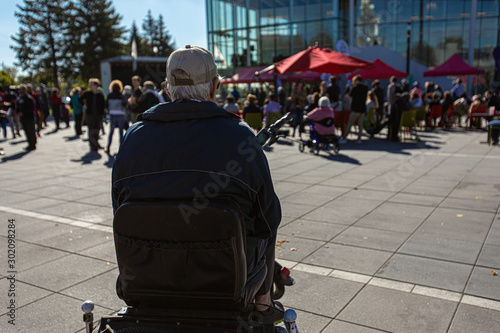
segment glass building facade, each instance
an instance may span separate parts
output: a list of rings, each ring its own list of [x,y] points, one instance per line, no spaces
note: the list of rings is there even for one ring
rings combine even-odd
[[[302,0],[206,0],[207,16],[208,47],[214,54],[221,69],[232,71],[236,68],[255,66],[265,66],[298,52],[317,42],[320,46],[334,49],[337,41],[342,38],[357,47],[379,44],[406,56],[407,48],[407,28],[411,26],[411,59],[429,67],[439,65],[456,52],[467,61],[469,52],[472,2],[476,3],[476,15],[473,41],[474,65],[490,71],[496,69],[491,51],[500,44],[500,0]]]

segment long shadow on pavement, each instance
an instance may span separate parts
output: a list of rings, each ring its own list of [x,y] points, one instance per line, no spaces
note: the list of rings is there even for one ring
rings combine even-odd
[[[80,160],[72,159],[69,161],[74,162],[81,162],[82,164],[83,165],[90,164],[94,161],[101,159],[103,157],[97,152],[93,152],[91,151],[82,156]]]
[[[112,168],[115,160],[114,156],[108,153],[107,154],[108,160],[102,165],[104,165],[109,168]]]
[[[2,157],[2,158],[1,162],[4,163],[10,161],[17,160],[23,157],[31,152],[32,151],[24,151],[10,156],[6,156]]]

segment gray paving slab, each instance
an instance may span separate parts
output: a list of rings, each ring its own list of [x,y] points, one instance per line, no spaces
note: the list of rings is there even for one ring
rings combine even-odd
[[[479,212],[462,209],[437,208],[418,230],[418,233],[436,235],[452,239],[483,243],[484,242],[493,220],[494,213]]]
[[[62,251],[44,246],[29,243],[17,240],[16,245],[16,262],[17,260],[16,269],[18,272],[22,272],[35,266],[39,266],[56,259],[69,255],[69,252]],[[5,272],[8,271],[7,266],[7,261],[3,252],[0,256],[1,263],[1,267],[6,268],[1,271]],[[7,243],[3,239],[0,243],[6,245],[1,248],[6,248]]]
[[[321,184],[317,185],[313,185],[306,188],[299,192],[305,196],[312,194],[327,196],[333,198],[339,197],[341,195],[351,190],[350,188],[346,188],[328,185]]]
[[[321,241],[285,235],[280,234],[277,239],[278,243],[276,247],[276,251],[275,256],[279,259],[283,259],[295,261],[300,261],[316,251],[327,243],[325,241]]]
[[[369,228],[407,233],[412,233],[420,226],[433,210],[433,208],[431,207],[386,202],[378,207],[358,221],[355,225]]]
[[[386,200],[393,196],[394,192],[390,191],[378,190],[365,189],[363,188],[357,189],[357,188],[350,191],[345,194],[345,197],[363,201],[366,199],[375,200]]]
[[[322,332],[332,320],[331,318],[299,310],[296,310],[298,320],[296,322],[298,326],[299,332]]]
[[[123,300],[119,299],[116,293],[116,280],[118,276],[118,270],[117,268],[91,278],[83,282],[60,292],[61,294],[73,297],[82,301],[88,300],[92,300],[94,304],[105,308],[117,310],[126,305],[126,304]]]
[[[0,291],[2,296],[0,299],[0,315],[5,315],[3,314],[9,313],[8,307],[12,298],[15,301],[16,307],[19,308],[31,303],[42,299],[54,293],[48,290],[17,281],[13,285],[9,280],[4,278],[0,280]],[[0,323],[4,321],[4,318],[0,317]]]
[[[350,301],[359,291],[364,284],[337,279],[325,276],[296,271],[293,271],[293,276],[300,288],[291,287],[290,291],[294,288],[292,292],[286,292],[282,299],[284,305],[289,306],[293,306],[297,309],[313,313],[332,318],[336,316]],[[321,289],[317,288],[321,284]]]
[[[471,196],[472,197],[466,199],[462,198],[455,198],[449,197],[444,200],[440,205],[440,207],[444,207],[462,209],[477,211],[492,212],[496,212],[499,206],[499,201],[486,200],[479,196]]]
[[[0,316],[0,331],[5,333],[34,332],[75,332],[84,327],[82,319],[81,302],[82,301],[58,294],[52,294],[52,295],[30,304],[17,310],[16,317],[16,327],[14,328],[7,323],[6,315]],[[110,310],[97,307],[94,312],[96,317],[109,313]]]
[[[398,232],[353,226],[347,229],[333,239],[332,242],[345,244],[367,248],[390,251],[396,251],[405,241],[411,234]]]
[[[450,328],[448,332],[451,333],[466,333],[470,332],[493,333],[500,332],[500,316],[498,311],[478,307],[465,304],[460,304]]]
[[[474,264],[476,261],[483,245],[483,244],[470,241],[452,239],[440,236],[428,234],[418,234],[418,233],[411,236],[407,242],[399,249],[398,253],[407,254],[424,257],[458,262],[461,263]]]
[[[114,242],[112,241],[113,237],[110,233],[109,241],[103,243],[80,251],[75,251],[79,254],[85,256],[102,260],[108,262],[112,263],[117,264]]]
[[[44,207],[37,210],[42,213],[70,218],[77,218],[77,216],[85,214],[87,212],[91,213],[94,209],[100,208],[93,205],[85,204],[77,202],[60,202],[59,200],[58,204]],[[109,218],[109,212],[108,215]]]
[[[337,318],[338,319],[374,328],[385,331],[396,332],[446,332],[458,303],[437,299],[433,299],[426,297],[409,293],[370,286],[366,286],[356,297],[340,314]]]
[[[347,332],[352,333],[367,333],[388,332],[384,331],[375,329],[364,326],[343,321],[339,320],[333,320],[326,328],[322,333],[343,333]]]
[[[317,208],[317,206],[315,205],[310,205],[302,204],[287,202],[281,202],[282,212],[283,216],[296,218],[301,217]]]
[[[103,261],[75,255],[69,255],[49,262],[44,265],[33,268],[23,272],[18,275],[18,280],[27,283],[35,285],[53,291],[59,291],[89,279],[96,275],[112,269],[115,265]]]
[[[477,263],[478,266],[493,267],[500,267],[500,246],[492,245],[488,244],[484,244],[484,246],[481,252],[478,260]]]
[[[392,252],[381,251],[372,249],[361,248],[342,244],[328,243],[326,247],[324,246],[303,260],[304,263],[348,271],[363,274],[372,275],[376,273],[392,255]]]
[[[493,225],[490,230],[487,237],[486,242],[488,244],[495,245],[499,245],[500,243],[500,224],[498,223],[500,220],[499,221],[497,216],[496,218],[498,219],[494,220]]]
[[[466,294],[492,299],[500,301],[500,275],[498,275],[500,272],[500,266],[496,266],[487,268],[483,267],[475,267],[465,290]]]
[[[279,235],[285,235],[318,240],[327,242],[334,238],[337,235],[347,228],[347,226],[339,224],[322,222],[309,221],[301,219],[299,219],[280,228],[278,232]]]
[[[377,273],[376,276],[398,281],[404,282],[453,291],[459,292],[463,292],[467,283],[469,277],[473,268],[472,265],[463,264],[440,260],[419,257],[401,254],[394,254],[387,262]]]
[[[348,215],[339,213],[339,209],[335,207],[328,207],[323,206],[318,208],[317,208],[302,217],[303,219],[307,220],[323,222],[339,224],[343,224],[348,226],[353,224],[359,219],[360,215],[358,214],[352,214]]]
[[[318,207],[336,198],[338,196],[327,195],[323,194],[307,193],[300,192],[298,193],[291,194],[281,199],[282,204],[283,203],[300,204],[304,204]]]
[[[411,194],[405,193],[397,193],[387,201],[389,202],[409,204],[416,205],[421,205],[428,206],[437,207],[444,198],[444,197],[440,196],[426,195]]]
[[[110,233],[86,229],[67,225],[60,223],[34,219],[25,217],[21,217],[17,220],[22,222],[17,225],[16,233],[18,234],[17,239],[32,243],[72,252],[85,249],[110,240]]]

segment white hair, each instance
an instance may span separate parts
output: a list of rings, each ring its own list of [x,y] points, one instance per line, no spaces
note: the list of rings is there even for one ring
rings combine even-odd
[[[319,106],[322,107],[326,107],[330,108],[331,106],[329,98],[325,96],[324,96],[319,99]]]
[[[171,85],[169,82],[167,88],[170,93],[173,100],[178,99],[195,99],[203,101],[207,101],[210,100],[210,94],[212,90],[213,81],[209,81],[211,82],[196,85],[176,86]],[[173,73],[177,79],[188,79],[189,75],[182,70],[177,69],[173,71]]]

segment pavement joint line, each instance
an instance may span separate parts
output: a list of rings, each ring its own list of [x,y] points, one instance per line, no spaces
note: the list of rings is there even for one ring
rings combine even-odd
[[[13,214],[45,220],[53,222],[56,222],[68,225],[85,229],[100,231],[111,233],[113,233],[112,227],[94,224],[89,222],[71,219],[63,217],[52,215],[33,212],[16,208],[12,208],[3,206],[0,206],[0,211]]]
[[[435,288],[419,285],[366,275],[333,269],[332,272],[326,276],[353,282],[363,283],[367,285],[379,287],[408,293],[460,303],[484,308],[497,311],[500,311],[500,301],[493,300],[475,296],[461,294],[456,292]],[[318,269],[310,269],[315,265],[302,264],[297,262],[281,259],[277,259],[283,266],[295,271],[300,271],[323,276],[328,269],[323,267],[315,266]]]

